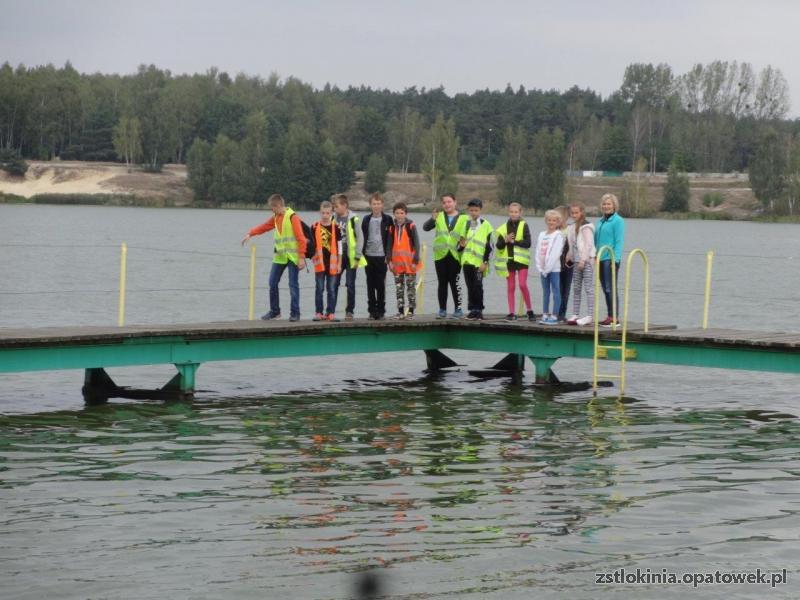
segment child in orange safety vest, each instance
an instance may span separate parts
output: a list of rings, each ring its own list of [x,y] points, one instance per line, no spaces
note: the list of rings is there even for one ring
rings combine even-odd
[[[333,209],[331,202],[325,201],[320,204],[320,220],[313,224],[311,229],[316,243],[316,250],[312,260],[315,272],[315,315],[312,321],[335,321],[335,309],[338,295],[339,279],[341,275],[341,254],[342,248],[341,233],[339,227],[332,219]],[[323,307],[323,293],[326,293],[327,308]]]
[[[394,222],[389,226],[386,259],[390,269],[394,275],[398,312],[394,319],[412,319],[416,306],[416,275],[420,261],[420,242],[417,230],[413,222],[407,218],[407,204],[398,201],[393,207]],[[408,300],[408,313],[405,312],[405,300],[406,296]]]

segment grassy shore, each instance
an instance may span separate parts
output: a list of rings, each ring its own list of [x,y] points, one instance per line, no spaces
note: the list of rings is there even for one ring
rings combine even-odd
[[[182,165],[166,165],[161,174],[151,174],[135,171],[129,172],[121,165],[114,163],[34,162],[23,180],[0,176],[0,203],[29,203],[38,204],[213,208],[256,210],[265,208],[263,203],[243,204],[196,202],[186,183],[186,168]],[[685,213],[664,213],[659,211],[663,199],[664,175],[659,174],[652,176],[642,175],[637,183],[643,202],[642,218],[721,220],[749,220],[792,223],[800,222],[800,217],[767,215],[755,198],[746,179],[723,176],[698,176],[690,180],[690,210]],[[622,199],[633,182],[626,177],[568,177],[565,191],[566,202],[579,201],[586,205],[589,213],[596,214],[600,197],[609,191]],[[414,212],[426,212],[439,201],[431,198],[429,185],[421,173],[393,173],[387,175],[385,200],[388,207],[399,201],[406,202]],[[458,199],[463,204],[472,197],[481,198],[486,214],[504,214],[506,210],[500,200],[497,178],[491,174],[459,174]],[[353,208],[358,211],[368,210],[368,194],[364,189],[364,172],[357,172],[355,182],[347,192]],[[707,200],[710,195],[716,200],[710,206]],[[537,214],[530,209],[526,209],[528,215]]]

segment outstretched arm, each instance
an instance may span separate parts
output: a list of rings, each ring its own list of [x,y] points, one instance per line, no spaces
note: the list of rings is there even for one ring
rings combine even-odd
[[[250,239],[255,236],[260,235],[271,230],[275,228],[275,218],[273,217],[268,220],[268,221],[249,230],[240,243],[243,245]]]

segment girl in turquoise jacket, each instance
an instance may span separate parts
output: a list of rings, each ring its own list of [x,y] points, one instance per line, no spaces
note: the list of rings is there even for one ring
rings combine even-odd
[[[614,252],[614,269],[618,273],[623,251],[624,239],[624,220],[618,213],[619,202],[615,194],[607,193],[602,196],[600,205],[601,219],[597,222],[595,230],[595,245],[599,255],[600,249],[604,246],[610,246]],[[611,256],[606,250],[601,257],[600,264],[600,282],[605,297],[608,317],[599,324],[607,327],[617,322],[619,309],[618,278],[615,292],[617,312],[614,311],[612,299],[612,263]]]

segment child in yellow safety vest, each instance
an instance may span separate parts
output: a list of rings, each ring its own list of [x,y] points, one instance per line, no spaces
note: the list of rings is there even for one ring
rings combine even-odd
[[[496,230],[497,241],[496,246],[498,250],[495,259],[495,270],[497,274],[507,279],[507,287],[508,313],[504,320],[511,321],[516,320],[515,309],[515,283],[518,282],[527,311],[527,317],[529,321],[535,321],[527,280],[530,261],[531,234],[527,223],[521,218],[522,208],[518,202],[511,202],[508,207],[509,220]]]
[[[340,228],[342,245],[342,274],[344,276],[347,293],[345,313],[345,320],[353,320],[355,307],[356,274],[358,268],[366,266],[367,262],[363,255],[364,241],[360,218],[349,209],[349,201],[346,195],[340,193],[332,196],[335,219]],[[342,275],[338,280],[341,284]]]
[[[269,280],[269,311],[260,318],[266,320],[279,319],[281,315],[278,286],[284,270],[288,270],[289,275],[290,305],[290,321],[296,321],[300,319],[298,274],[300,270],[305,268],[306,240],[300,219],[291,208],[286,206],[284,198],[279,194],[272,194],[267,201],[273,216],[268,221],[251,229],[242,240],[242,246],[254,236],[262,234],[271,230],[275,231],[275,246]]]
[[[488,267],[492,249],[491,236],[493,232],[493,228],[490,223],[481,217],[482,203],[480,199],[474,198],[468,202],[467,209],[469,219],[465,235],[458,244],[461,249],[461,262],[467,287],[468,305],[467,320],[483,320],[484,301],[483,278],[488,272]]]
[[[416,275],[420,261],[420,242],[417,230],[413,222],[407,218],[407,204],[398,201],[393,207],[394,222],[389,226],[386,259],[390,269],[394,275],[398,312],[394,319],[412,319],[416,306]],[[408,300],[408,313],[405,312],[405,300],[406,296]]]
[[[325,201],[320,204],[320,220],[312,225],[312,231],[316,244],[315,254],[313,258],[316,285],[315,292],[315,304],[316,312],[313,321],[332,321],[336,320],[334,316],[338,293],[339,279],[341,272],[341,250],[342,244],[339,228],[332,218],[333,208],[331,202]],[[323,293],[326,295],[327,307],[324,311]]]
[[[461,259],[459,249],[459,242],[465,236],[468,217],[458,211],[455,196],[451,193],[447,193],[441,196],[442,213],[435,208],[432,212],[432,217],[423,224],[423,231],[436,230],[433,244],[434,264],[438,282],[437,294],[439,307],[437,318],[442,319],[447,318],[446,306],[449,288],[453,298],[454,308],[452,318],[459,319],[463,317],[459,279],[461,268]]]

